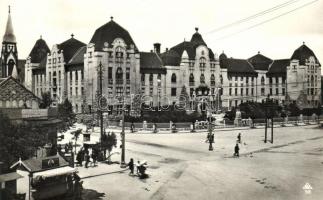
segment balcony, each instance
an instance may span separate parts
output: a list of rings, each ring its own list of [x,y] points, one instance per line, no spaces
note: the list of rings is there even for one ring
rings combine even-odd
[[[194,86],[195,84],[195,82],[189,82],[189,86]]]

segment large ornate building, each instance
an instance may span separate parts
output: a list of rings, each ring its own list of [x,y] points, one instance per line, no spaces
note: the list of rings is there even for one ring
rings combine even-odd
[[[320,96],[321,91],[320,78],[321,66],[315,54],[304,44],[294,51],[291,58],[277,60],[273,60],[264,56],[259,53],[248,59],[242,59],[228,58],[223,52],[218,58],[211,50],[203,39],[197,28],[190,41],[184,41],[162,52],[160,43],[154,43],[154,50],[147,52],[140,52],[129,32],[119,25],[112,18],[109,22],[98,28],[94,33],[89,43],[85,44],[72,37],[66,41],[55,45],[50,50],[43,38],[37,41],[28,58],[25,67],[25,85],[39,97],[42,92],[50,91],[54,100],[54,104],[61,102],[66,98],[70,99],[76,112],[92,111],[97,109],[98,96],[100,92],[100,76],[102,72],[102,93],[108,100],[107,109],[112,113],[120,114],[123,102],[121,97],[125,97],[125,103],[130,106],[134,95],[139,94],[146,95],[143,101],[147,104],[154,106],[177,103],[184,89],[190,98],[186,100],[191,104],[207,99],[215,109],[221,109],[225,110],[246,101],[263,101],[268,94],[282,104],[289,102],[295,102],[301,107],[316,107],[321,101]]]

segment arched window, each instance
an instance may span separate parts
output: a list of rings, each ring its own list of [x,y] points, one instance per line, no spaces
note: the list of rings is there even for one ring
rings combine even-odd
[[[174,72],[171,77],[171,81],[172,83],[176,83],[176,74]]]
[[[311,86],[314,86],[314,76],[312,74],[311,79]]]
[[[194,86],[194,75],[191,73],[189,77],[189,84],[190,86]]]
[[[261,78],[261,85],[264,85],[265,83],[265,79],[263,75]]]
[[[161,74],[158,74],[157,77],[157,81],[159,88],[161,85]]]
[[[141,81],[143,85],[145,82],[145,74],[141,74]]]
[[[220,75],[220,83],[223,84],[223,77],[224,76]]]
[[[201,74],[200,79],[200,83],[203,84],[205,83],[205,78],[204,74]]]
[[[153,80],[153,74],[150,74],[149,79],[150,82],[154,81]]]
[[[117,58],[123,58],[123,51],[122,47],[117,47],[115,51],[116,57]]]
[[[118,67],[116,71],[116,80],[117,84],[123,84],[123,72],[121,67]]]
[[[211,86],[215,86],[215,78],[214,74],[212,74],[210,79],[211,85]]]

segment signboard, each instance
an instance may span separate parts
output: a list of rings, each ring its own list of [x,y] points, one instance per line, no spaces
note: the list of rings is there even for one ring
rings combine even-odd
[[[47,169],[55,167],[59,167],[59,158],[52,158],[48,159],[43,159],[42,162],[42,169]]]
[[[35,118],[44,117],[48,117],[48,109],[22,109],[22,118]]]

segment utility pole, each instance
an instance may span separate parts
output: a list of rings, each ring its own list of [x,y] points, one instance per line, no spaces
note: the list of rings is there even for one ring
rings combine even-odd
[[[98,67],[99,82],[99,86],[98,103],[97,101],[98,106],[97,106],[100,122],[100,148],[102,152],[102,141],[104,129],[103,124],[103,112],[101,108],[100,108],[102,101],[102,75],[103,73],[102,64],[101,61]]]
[[[122,168],[126,167],[125,158],[125,85],[123,88],[122,105],[123,103],[122,110],[122,129],[121,136],[122,144],[121,161],[121,166]]]

